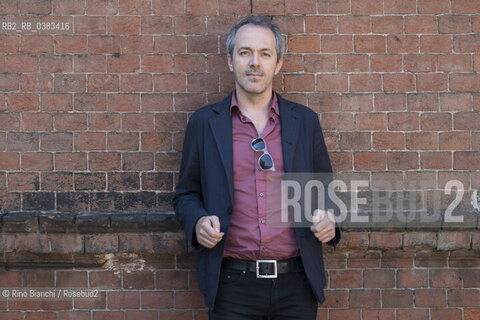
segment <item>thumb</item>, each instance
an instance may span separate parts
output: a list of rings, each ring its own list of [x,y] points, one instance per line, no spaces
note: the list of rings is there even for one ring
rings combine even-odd
[[[325,212],[322,210],[317,209],[314,211],[313,218],[313,223],[317,223],[323,220],[325,216]]]
[[[211,216],[210,220],[211,222],[212,227],[213,227],[216,232],[220,232],[220,224],[219,220],[217,216]]]

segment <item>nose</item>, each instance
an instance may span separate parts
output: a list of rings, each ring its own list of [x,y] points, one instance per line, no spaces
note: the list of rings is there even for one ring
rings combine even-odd
[[[253,53],[250,57],[250,65],[253,66],[258,66],[259,64],[259,58],[258,53],[254,52]]]

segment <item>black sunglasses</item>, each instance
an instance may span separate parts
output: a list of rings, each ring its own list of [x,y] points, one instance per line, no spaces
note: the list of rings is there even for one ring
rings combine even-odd
[[[275,171],[273,159],[269,153],[268,154],[266,143],[263,138],[259,137],[258,138],[254,138],[251,143],[251,146],[254,151],[258,151],[263,152],[263,155],[259,157],[258,161],[260,169],[266,171]]]

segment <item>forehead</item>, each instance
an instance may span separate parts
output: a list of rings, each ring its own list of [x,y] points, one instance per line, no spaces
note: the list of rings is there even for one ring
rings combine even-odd
[[[235,48],[246,47],[250,47],[260,49],[267,49],[274,50],[276,42],[274,34],[269,28],[265,27],[248,24],[241,27],[237,32],[235,39]]]

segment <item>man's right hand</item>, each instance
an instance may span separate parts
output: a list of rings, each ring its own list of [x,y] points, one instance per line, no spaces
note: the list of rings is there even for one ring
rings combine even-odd
[[[219,242],[220,242],[223,237],[224,233],[220,231],[220,223],[218,217],[219,216],[211,215],[209,216],[204,216],[198,219],[195,227],[196,237],[198,242],[202,245],[208,248],[213,248]]]

